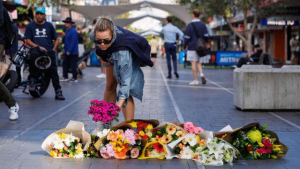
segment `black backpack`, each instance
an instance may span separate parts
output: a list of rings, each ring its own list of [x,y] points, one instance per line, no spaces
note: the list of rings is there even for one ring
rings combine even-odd
[[[191,25],[192,25],[197,37],[196,48],[196,53],[197,53],[199,57],[203,57],[207,55],[208,53],[206,48],[206,44],[204,40],[201,36],[199,36],[196,29],[195,30],[195,26],[192,22]]]
[[[3,10],[3,20],[4,18],[3,27],[5,35],[5,46],[4,44],[5,49],[10,49],[14,41],[16,34],[16,33],[13,28],[13,27],[12,23],[13,24],[7,11],[4,7]]]

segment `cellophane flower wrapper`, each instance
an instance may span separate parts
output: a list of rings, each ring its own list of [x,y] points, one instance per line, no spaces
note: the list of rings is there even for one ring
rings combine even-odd
[[[232,164],[233,162],[236,158],[236,151],[234,147],[229,143],[222,139],[216,138],[214,139],[208,139],[207,145],[206,146],[199,154],[198,159],[196,159],[197,164],[199,165],[203,165],[220,166],[226,164]]]
[[[285,145],[279,141],[277,134],[273,132],[266,129],[267,128],[267,124],[263,126],[262,126],[258,123],[252,123],[243,127],[236,129],[231,133],[227,135],[224,139],[236,147],[243,158],[248,160],[257,159],[272,159],[270,158],[276,159],[282,157],[284,157],[287,153],[289,148]]]
[[[42,149],[44,150],[50,155],[55,158],[69,158],[67,157],[74,158],[83,158],[83,151],[87,150],[88,147],[91,142],[91,137],[89,133],[84,130],[84,125],[82,122],[74,121],[70,121],[66,127],[67,128],[61,129],[59,130],[54,132],[47,137],[42,144]],[[55,142],[55,147],[57,147],[60,149],[64,150],[63,154],[67,154],[66,148],[64,149],[65,145],[70,143],[76,150],[77,150],[80,146],[82,150],[78,150],[78,154],[80,153],[80,155],[75,156],[72,152],[72,156],[68,156],[60,157],[62,156],[57,156],[58,154],[57,152],[53,152],[54,147],[52,147]],[[73,141],[68,143],[67,142],[64,137],[63,139],[62,136],[65,137],[65,135]],[[73,137],[76,137],[80,139],[80,141],[76,140],[75,143]],[[72,148],[68,148],[68,151],[76,151]],[[77,146],[79,142],[81,145]]]

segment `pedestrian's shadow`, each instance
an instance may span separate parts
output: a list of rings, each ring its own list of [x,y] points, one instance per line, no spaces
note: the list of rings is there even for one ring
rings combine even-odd
[[[47,152],[43,151],[37,151],[33,152],[30,152],[30,155],[36,155],[40,156],[41,155],[46,156],[47,154]]]

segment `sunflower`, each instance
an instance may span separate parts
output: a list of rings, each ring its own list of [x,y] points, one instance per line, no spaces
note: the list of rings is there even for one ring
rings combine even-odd
[[[168,125],[166,128],[167,133],[170,135],[174,134],[176,132],[176,128],[172,125]]]

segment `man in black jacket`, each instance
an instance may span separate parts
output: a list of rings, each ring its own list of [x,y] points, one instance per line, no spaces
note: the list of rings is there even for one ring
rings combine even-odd
[[[17,120],[18,118],[18,114],[19,106],[11,94],[2,82],[0,82],[0,101],[4,101],[7,106],[8,106],[10,114],[10,120]],[[4,8],[2,4],[2,0],[0,0],[0,54],[2,58],[4,54],[5,56],[5,52],[4,47],[6,42],[5,41],[5,29],[4,24],[8,24],[4,22],[4,17],[8,17],[8,13],[6,9]]]
[[[251,59],[252,58],[254,63],[259,63],[260,58],[263,51],[260,47],[259,43],[258,45],[257,43],[254,47],[255,49],[254,53],[255,51],[255,53],[251,55]]]
[[[199,20],[200,15],[200,11],[196,9],[194,10],[193,11],[193,18],[192,22],[188,24],[184,37],[184,49],[187,49],[187,60],[191,62],[192,64],[192,70],[194,78],[194,80],[188,84],[193,85],[199,85],[197,73],[197,69],[199,70],[201,78],[202,84],[206,84],[206,80],[203,73],[202,66],[200,62],[200,55],[199,57],[196,51],[197,38],[201,37],[207,43],[209,36],[207,28],[203,22]]]

